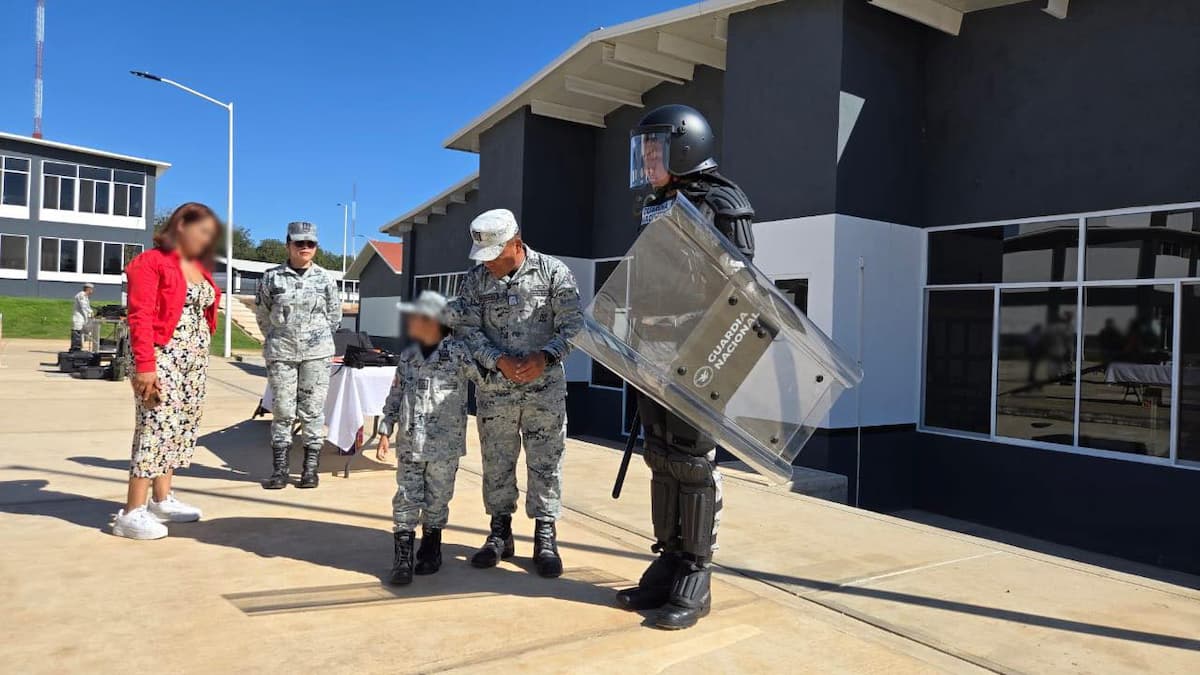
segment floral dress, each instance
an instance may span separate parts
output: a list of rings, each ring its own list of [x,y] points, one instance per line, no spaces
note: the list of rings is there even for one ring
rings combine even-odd
[[[158,477],[173,469],[189,465],[195,448],[205,394],[211,335],[204,312],[215,300],[215,291],[208,282],[189,283],[182,314],[171,339],[165,346],[155,348],[157,373],[161,402],[157,407],[149,408],[140,399],[136,399],[136,425],[132,445],[131,476],[145,478]]]

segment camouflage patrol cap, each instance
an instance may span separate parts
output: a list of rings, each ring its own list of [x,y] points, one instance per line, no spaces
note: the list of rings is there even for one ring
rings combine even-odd
[[[397,303],[397,308],[401,313],[414,314],[429,317],[444,323],[443,317],[447,302],[446,296],[432,290],[425,290],[412,302],[403,302]]]
[[[483,262],[494,260],[502,253],[506,244],[518,234],[518,224],[512,212],[506,209],[494,209],[482,213],[473,220],[470,226],[470,231],[472,239],[472,248],[469,254],[469,258],[476,261]]]
[[[318,242],[317,228],[314,224],[304,221],[295,221],[289,223],[287,227],[287,237],[289,241],[307,241]]]

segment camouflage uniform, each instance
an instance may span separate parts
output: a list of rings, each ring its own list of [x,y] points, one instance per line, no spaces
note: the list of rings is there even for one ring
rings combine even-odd
[[[389,437],[398,431],[396,446],[398,461],[396,477],[397,490],[393,499],[394,532],[413,531],[419,523],[428,528],[443,528],[446,524],[460,458],[466,453],[465,433],[467,416],[468,380],[479,382],[479,371],[465,343],[447,336],[427,359],[423,356],[419,345],[410,345],[401,355],[391,390],[384,407],[380,432]]]
[[[329,381],[330,358],[335,352],[332,334],[341,324],[342,310],[340,293],[335,282],[323,268],[313,263],[303,275],[285,264],[268,270],[261,281],[257,291],[256,320],[265,338],[263,354],[268,366],[268,380],[274,393],[271,432],[271,447],[290,447],[292,440],[292,426],[297,417],[301,422],[306,448],[321,448],[325,439],[323,412]]]
[[[526,247],[526,259],[519,269],[503,279],[497,279],[482,265],[477,265],[466,274],[461,295],[448,306],[448,319],[470,348],[477,361],[488,370],[477,390],[477,417],[483,463],[483,496],[488,515],[509,516],[517,509],[516,463],[524,437],[528,478],[526,513],[529,517],[552,521],[558,518],[561,505],[561,468],[566,432],[566,384],[562,361],[570,351],[569,339],[583,327],[578,290],[572,273],[561,261]],[[510,381],[495,367],[501,355],[524,356],[541,351],[548,353],[548,366],[537,380],[523,384]]]

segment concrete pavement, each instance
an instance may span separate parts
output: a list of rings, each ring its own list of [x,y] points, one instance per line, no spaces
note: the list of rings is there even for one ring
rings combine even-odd
[[[173,525],[168,540],[135,543],[104,534],[123,497],[133,419],[127,383],[76,380],[47,371],[59,344],[16,340],[6,346],[0,378],[0,621],[0,662],[15,672],[109,672],[148,668],[179,672],[431,672],[435,671],[650,672],[669,669],[702,672],[1200,672],[1200,582],[1177,575],[1168,583],[769,488],[751,474],[729,472],[713,614],[693,630],[669,634],[644,627],[644,617],[611,608],[611,591],[636,579],[649,559],[647,471],[635,459],[622,501],[607,497],[618,456],[613,449],[572,439],[568,448],[561,544],[568,573],[556,581],[530,574],[531,523],[517,517],[518,557],[494,570],[474,570],[464,561],[485,536],[475,438],[458,479],[442,572],[399,590],[379,584],[390,564],[391,468],[363,456],[349,480],[330,476],[338,458],[326,457],[320,489],[265,492],[256,481],[267,473],[266,420],[248,421],[265,381],[258,366],[213,360],[202,438],[193,465],[176,479],[181,497],[206,509],[201,523]]]

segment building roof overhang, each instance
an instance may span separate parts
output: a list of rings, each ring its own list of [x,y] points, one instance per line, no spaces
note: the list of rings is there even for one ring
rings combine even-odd
[[[879,7],[952,35],[960,34],[963,17],[967,13],[1030,1],[1032,0],[868,0],[869,4]],[[1069,0],[1036,0],[1044,5],[1043,11],[1058,19],[1064,19],[1067,15]]]
[[[379,232],[396,236],[401,236],[411,230],[413,226],[427,224],[430,216],[435,215],[445,215],[448,205],[465,203],[469,194],[479,189],[479,173],[475,172],[454,184],[445,190],[414,209],[390,221],[379,228]]]
[[[642,94],[663,82],[681,83],[692,79],[695,65],[703,65],[725,70],[728,16],[735,13],[774,3],[780,0],[710,0],[591,32],[512,92],[447,139],[444,144],[446,148],[478,153],[481,134],[520,108],[528,105],[534,114],[602,128],[605,116],[623,105],[642,107]]]
[[[4,132],[0,132],[0,139],[20,142],[100,157],[136,163],[154,167],[154,177],[159,177],[170,168],[172,164],[156,160],[121,154],[80,146]]]

